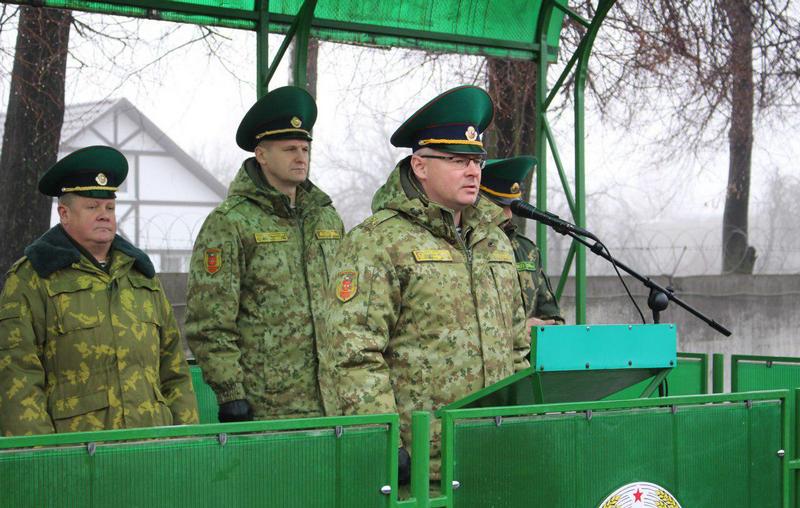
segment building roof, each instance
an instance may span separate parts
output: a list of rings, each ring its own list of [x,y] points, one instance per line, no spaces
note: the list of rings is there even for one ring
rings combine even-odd
[[[135,119],[150,137],[163,147],[164,151],[174,157],[183,166],[220,197],[220,200],[224,199],[227,191],[226,187],[198,162],[181,148],[153,122],[129,101],[125,97],[116,99],[106,99],[94,102],[72,104],[65,107],[64,116],[61,133],[60,150],[65,151],[80,148],[71,146],[71,141],[79,136],[79,134],[107,115],[117,112],[121,112]],[[2,142],[6,116],[4,112],[0,117],[0,147]],[[115,147],[124,152],[120,147]]]

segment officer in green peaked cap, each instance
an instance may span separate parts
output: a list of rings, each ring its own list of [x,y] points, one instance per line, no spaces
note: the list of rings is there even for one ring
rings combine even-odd
[[[488,161],[482,173],[481,184],[481,193],[502,208],[507,220],[501,226],[511,243],[519,277],[526,317],[529,325],[538,326],[564,323],[557,301],[553,293],[549,280],[541,267],[539,250],[535,243],[520,232],[511,220],[512,216],[510,205],[513,200],[522,198],[522,186],[527,175],[537,165],[537,158],[530,156],[518,156],[518,157]]]
[[[324,416],[321,396],[317,381],[316,345],[329,266],[345,228],[333,206],[331,198],[309,179],[311,132],[317,117],[316,102],[306,90],[291,85],[273,90],[257,101],[244,115],[235,137],[239,147],[250,152],[230,185],[227,197],[206,219],[194,245],[188,283],[186,331],[188,341],[206,380],[217,396],[219,422]]]
[[[123,154],[111,147],[105,146],[90,146],[76,151],[68,155],[56,163],[40,178],[38,186],[39,191],[48,196],[59,197],[68,193],[73,193],[81,196],[102,199],[115,199],[115,193],[126,178],[128,171],[128,164]]]
[[[393,146],[411,148],[413,152],[425,147],[443,152],[459,154],[485,154],[481,136],[492,120],[494,112],[492,100],[483,89],[473,86],[460,86],[443,93],[424,105],[401,125],[392,136],[390,141]]]
[[[525,179],[530,172],[537,164],[537,158],[530,156],[520,156],[512,158],[488,160],[482,173],[480,190],[491,200],[501,206],[509,206],[513,200],[521,198],[522,194],[521,190]]]
[[[310,141],[312,140],[310,133],[316,120],[317,114],[317,107],[313,98],[305,89],[294,86],[285,86],[274,90],[268,93],[254,104],[242,119],[236,134],[236,141],[239,147],[250,152],[254,151],[259,142],[266,140],[296,139]]]
[[[91,431],[198,423],[198,408],[177,322],[149,256],[117,233],[115,193],[127,175],[128,165],[122,153],[108,146],[91,146],[71,153],[52,166],[40,179],[38,188],[44,195],[57,197],[58,223],[25,248],[23,257],[10,267],[0,300],[3,317],[0,321],[0,340],[11,347],[0,346],[0,391],[6,398],[0,401],[0,436]],[[93,354],[76,354],[76,344]]]
[[[413,152],[398,162],[372,200],[373,215],[349,232],[337,251],[331,268],[323,332],[316,344],[319,357],[319,379],[328,414],[399,413],[401,441],[398,452],[398,484],[410,481],[410,454],[427,447],[417,447],[410,434],[412,412],[436,410],[529,366],[526,357],[530,349],[512,246],[499,226],[507,220],[500,209],[487,199],[479,199],[481,172],[486,158],[481,136],[492,120],[494,106],[487,92],[474,86],[461,86],[442,93],[415,112],[390,138],[393,146],[410,148]],[[431,446],[431,480],[440,480],[439,426],[433,426]]]

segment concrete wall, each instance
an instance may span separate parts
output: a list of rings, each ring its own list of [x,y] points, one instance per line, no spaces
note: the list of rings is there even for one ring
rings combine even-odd
[[[676,323],[679,335],[678,351],[703,353],[748,354],[800,357],[800,274],[789,275],[721,276],[700,276],[671,279],[659,278],[653,279],[663,286],[671,285],[679,298],[730,330],[733,334],[726,338],[674,303],[662,314],[662,323]],[[587,322],[596,324],[621,323],[637,323],[641,321],[617,277],[591,277],[588,282]],[[161,274],[162,281],[175,310],[176,316],[182,328],[185,315],[186,274]],[[646,304],[647,292],[642,283],[625,276],[625,281],[639,304],[648,322],[652,322],[652,316]],[[571,279],[566,286],[562,300],[562,309],[568,323],[575,323],[574,298],[574,284]]]
[[[673,302],[662,315],[661,323],[676,323],[679,335],[679,350],[686,352],[751,354],[785,356],[800,356],[800,285],[800,274],[788,275],[759,275],[703,276],[676,278],[669,281],[665,278],[653,278],[663,286],[671,285],[680,299],[733,332],[730,337],[723,336]],[[587,323],[637,323],[641,321],[617,277],[595,277],[588,280]],[[626,282],[648,321],[652,323],[652,315],[646,303],[648,292],[641,283],[625,276]],[[562,298],[562,309],[569,322],[574,323],[574,285],[570,279]]]

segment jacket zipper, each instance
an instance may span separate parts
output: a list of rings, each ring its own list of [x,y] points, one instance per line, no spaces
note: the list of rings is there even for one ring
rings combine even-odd
[[[467,267],[469,275],[470,285],[470,289],[476,320],[478,324],[478,337],[480,341],[482,356],[483,356],[483,349],[482,330],[479,310],[474,285],[473,262],[472,252],[467,245],[464,239],[457,229],[454,229],[455,236],[457,237],[458,242],[465,254],[467,259]],[[486,386],[486,381],[487,377],[486,372],[486,359],[483,357],[482,365],[484,380],[483,386]]]

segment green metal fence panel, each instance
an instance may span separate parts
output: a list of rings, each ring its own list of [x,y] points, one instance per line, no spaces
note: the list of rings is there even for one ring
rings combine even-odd
[[[677,367],[673,369],[667,377],[668,395],[672,396],[687,395],[696,395],[708,393],[708,355],[696,353],[678,353],[678,360]],[[610,396],[604,400],[621,400],[638,398],[648,386],[650,380],[646,380]],[[650,397],[658,397],[660,393],[656,391]]]
[[[0,505],[19,507],[146,507],[175,506],[210,507],[233,506],[328,507],[389,507],[390,498],[380,492],[381,487],[390,483],[390,465],[397,446],[397,416],[386,415],[383,424],[330,426],[329,419],[307,419],[302,426],[321,426],[317,428],[269,430],[276,422],[267,422],[171,428],[172,437],[157,437],[162,429],[148,429],[126,435],[135,441],[101,441],[118,435],[121,431],[0,439],[0,447],[4,448],[22,440],[27,447],[0,450]],[[55,436],[72,442],[33,448],[34,443],[52,443]],[[364,421],[360,416],[349,419],[339,418],[338,423]],[[244,427],[247,432],[234,432]]]
[[[731,392],[737,392],[759,390],[784,389],[791,389],[800,387],[800,358],[792,357],[762,356],[752,355],[731,355]]]
[[[199,410],[200,423],[204,424],[211,423],[219,423],[218,416],[218,405],[215,393],[208,384],[206,384],[202,376],[202,371],[200,367],[196,365],[191,365],[190,368],[191,375]]]
[[[456,0],[421,1],[417,0],[374,1],[353,0],[318,0],[311,33],[323,39],[349,43],[364,43],[450,52],[487,54],[500,57],[533,58],[539,51],[539,42],[534,40],[542,0],[494,0],[490,1]],[[76,0],[16,0],[16,3],[166,20],[179,22],[257,30],[259,17],[255,0],[112,0],[98,1]],[[303,4],[303,0],[269,0],[269,30],[284,32]],[[554,56],[559,40],[564,14],[559,10],[554,15],[549,26],[547,41],[549,55]],[[555,0],[565,6],[567,0]]]
[[[460,488],[452,491],[454,507],[508,507],[559,506],[575,508],[599,507],[607,496],[626,484],[648,482],[664,487],[685,507],[728,506],[762,508],[783,506],[785,465],[778,452],[788,444],[785,390],[780,396],[754,396],[753,400],[731,400],[727,403],[703,404],[709,400],[723,401],[719,396],[672,397],[660,400],[669,403],[666,407],[654,405],[656,401],[642,399],[642,405],[614,406],[617,402],[551,405],[537,414],[518,414],[522,408],[500,408],[492,410],[458,410],[445,419],[447,440],[444,466],[446,481],[457,481]],[[672,506],[657,503],[655,499],[642,499],[642,506]],[[632,500],[621,499],[617,506],[638,506]],[[581,411],[581,407],[594,407],[593,411]]]

